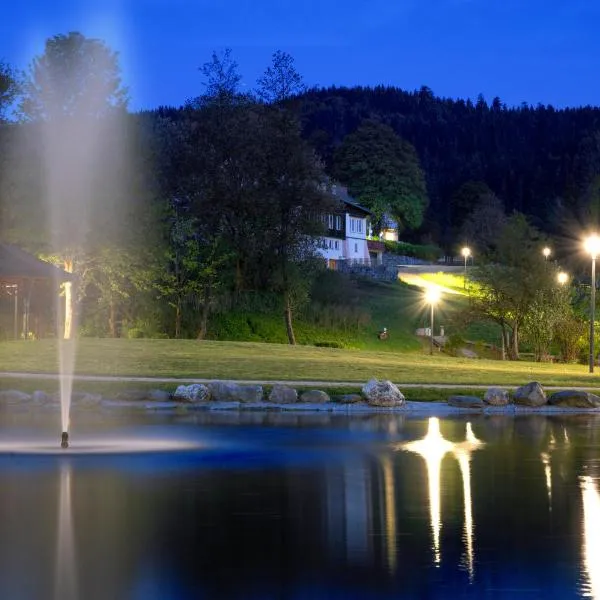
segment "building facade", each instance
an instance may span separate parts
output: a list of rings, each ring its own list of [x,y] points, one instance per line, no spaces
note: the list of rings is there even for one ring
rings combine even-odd
[[[322,216],[326,229],[325,235],[319,240],[318,251],[326,260],[329,268],[336,269],[339,263],[343,261],[348,264],[370,264],[371,260],[367,240],[368,222],[371,212],[354,201],[348,194],[344,187],[336,185],[332,187],[332,192],[339,200],[338,209]]]

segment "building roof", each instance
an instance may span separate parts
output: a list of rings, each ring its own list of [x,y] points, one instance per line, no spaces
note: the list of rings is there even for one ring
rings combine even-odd
[[[363,212],[368,216],[373,215],[372,211],[356,202],[348,193],[347,188],[338,184],[333,184],[331,189],[334,196],[338,197],[341,200],[346,204],[354,208]]]
[[[71,280],[73,275],[48,262],[41,260],[17,247],[9,244],[0,243],[0,280],[33,279],[55,279],[59,281]]]

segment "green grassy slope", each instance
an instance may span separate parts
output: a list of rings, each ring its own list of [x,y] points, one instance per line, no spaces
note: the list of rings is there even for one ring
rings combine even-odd
[[[335,349],[273,344],[184,340],[124,339],[98,339],[86,338],[78,341],[76,373],[97,375],[259,380],[339,381],[363,383],[374,377],[388,379],[400,383],[424,384],[439,383],[455,385],[518,385],[535,380],[547,385],[598,387],[598,374],[589,374],[585,365],[498,361],[479,359],[454,358],[438,353],[413,352],[407,353],[384,351]],[[58,371],[57,344],[54,340],[0,342],[0,363],[2,370],[54,374]]]
[[[428,323],[428,313],[421,300],[422,294],[418,289],[398,282],[386,283],[371,281],[357,281],[352,286],[352,305],[345,306],[337,304],[320,308],[319,320],[298,314],[293,322],[297,343],[305,345],[320,345],[333,347],[383,351],[420,352],[421,344],[414,334],[415,329]],[[213,317],[209,338],[217,340],[280,343],[285,344],[287,340],[282,314],[251,312],[233,312]],[[390,334],[388,340],[382,341],[377,338],[377,334],[385,326]],[[334,313],[328,318],[328,311]]]

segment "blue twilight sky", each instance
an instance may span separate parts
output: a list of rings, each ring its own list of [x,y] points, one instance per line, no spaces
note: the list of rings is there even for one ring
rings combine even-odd
[[[0,28],[0,58],[21,69],[40,51],[47,36],[77,30],[90,37],[100,37],[120,53],[125,84],[129,86],[132,109],[151,108],[161,105],[179,105],[202,91],[202,78],[197,68],[209,59],[212,51],[231,47],[247,86],[252,88],[277,48],[293,54],[307,85],[365,85],[388,84],[411,90],[426,85],[440,96],[475,98],[481,92],[488,101],[497,96],[509,105],[545,103],[558,107],[600,104],[600,2],[595,0],[164,0],[14,0],[10,6],[3,6]]]

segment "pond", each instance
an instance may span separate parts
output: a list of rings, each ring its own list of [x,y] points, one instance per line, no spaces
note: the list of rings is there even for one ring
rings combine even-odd
[[[73,414],[71,450],[26,453],[26,446],[43,447],[50,438],[60,441],[53,415],[2,411],[0,469],[0,597],[18,599],[136,599],[415,598],[600,598],[600,417],[595,415],[456,416],[439,419],[387,413],[357,415],[250,412],[137,413],[90,411]],[[99,451],[77,451],[85,446]]]

